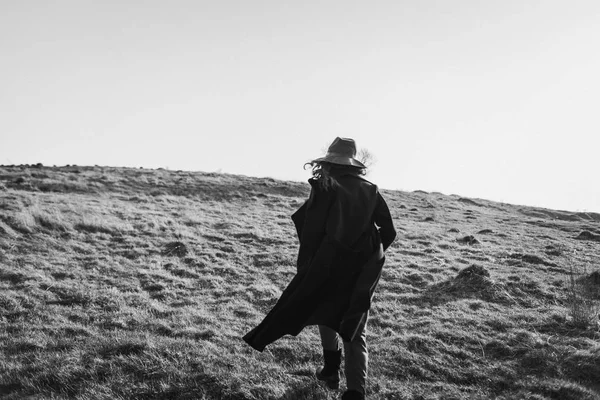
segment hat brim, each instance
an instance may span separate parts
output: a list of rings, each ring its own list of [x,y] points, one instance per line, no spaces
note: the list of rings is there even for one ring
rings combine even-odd
[[[333,164],[363,168],[367,167],[361,162],[355,159],[350,157],[346,157],[334,156],[329,155],[329,156],[322,157],[314,160],[310,163],[323,162],[328,162]]]

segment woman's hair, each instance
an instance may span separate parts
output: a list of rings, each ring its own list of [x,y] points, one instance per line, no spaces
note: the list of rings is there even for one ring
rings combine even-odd
[[[327,190],[336,187],[338,183],[336,178],[340,176],[349,174],[358,176],[366,174],[366,168],[362,168],[358,167],[335,164],[327,162],[311,162],[304,165],[305,170],[309,165],[311,168],[313,177],[320,185],[322,189]]]

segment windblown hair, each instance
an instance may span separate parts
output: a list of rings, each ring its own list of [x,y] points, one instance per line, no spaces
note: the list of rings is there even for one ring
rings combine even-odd
[[[337,177],[344,175],[353,175],[360,176],[366,174],[366,168],[362,168],[358,167],[335,164],[327,162],[311,162],[304,165],[305,170],[309,165],[312,169],[313,179],[317,180],[322,189],[327,190],[334,188],[338,185]]]

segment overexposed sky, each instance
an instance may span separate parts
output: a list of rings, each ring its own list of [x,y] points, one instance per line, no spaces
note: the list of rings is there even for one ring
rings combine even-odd
[[[369,178],[383,188],[433,191],[557,209],[600,212],[600,45],[600,0],[535,0],[243,1],[182,1],[0,0],[0,164],[93,165],[161,167],[197,171],[216,171],[303,181],[309,177],[302,164],[321,155],[336,136],[351,137],[376,157]]]

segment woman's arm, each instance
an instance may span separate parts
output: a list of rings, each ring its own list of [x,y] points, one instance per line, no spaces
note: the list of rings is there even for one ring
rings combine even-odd
[[[394,240],[396,236],[396,231],[394,227],[391,215],[387,204],[379,192],[378,194],[377,203],[374,214],[374,220],[379,229],[380,234],[384,251],[388,248]]]

